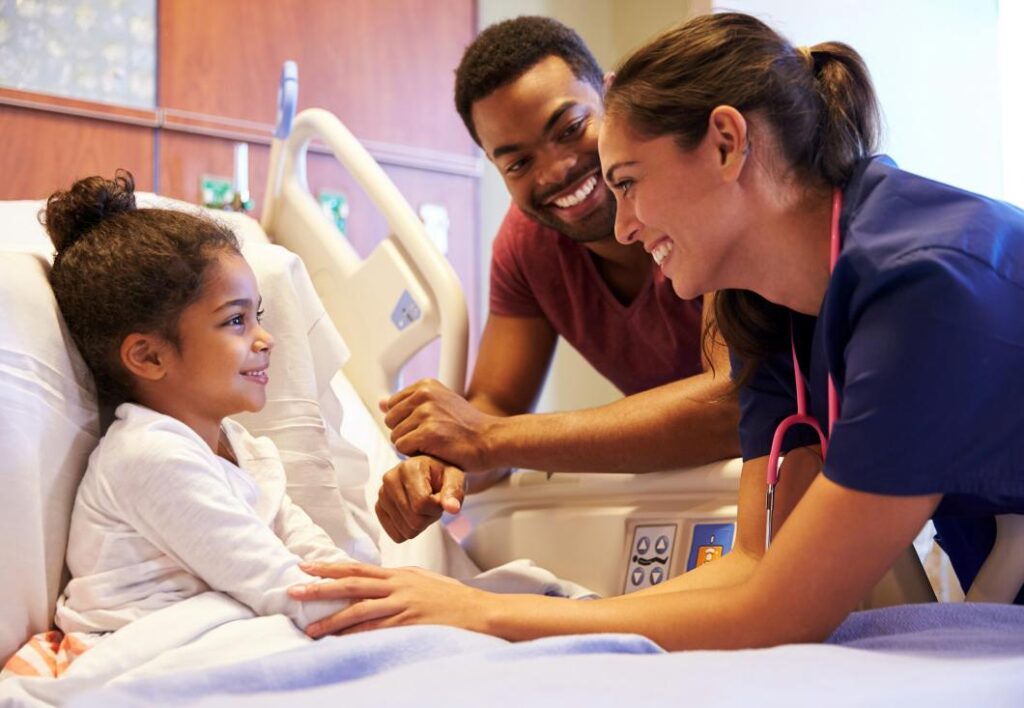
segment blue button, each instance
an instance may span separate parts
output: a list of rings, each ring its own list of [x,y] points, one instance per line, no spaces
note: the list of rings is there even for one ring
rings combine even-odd
[[[644,571],[640,568],[634,568],[632,572],[631,579],[633,586],[639,586],[643,582],[644,578]]]
[[[660,583],[664,578],[664,570],[660,567],[654,567],[651,571],[650,575],[650,579],[651,585],[656,585]]]
[[[669,545],[669,541],[667,536],[662,535],[657,538],[655,542],[655,552],[659,554],[663,554],[667,552]]]
[[[650,539],[646,536],[642,536],[637,543],[637,552],[640,554],[645,554],[649,551],[650,547]]]

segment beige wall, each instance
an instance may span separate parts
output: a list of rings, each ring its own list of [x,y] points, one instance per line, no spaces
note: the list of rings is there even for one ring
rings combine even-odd
[[[864,58],[873,77],[886,124],[883,148],[904,169],[970,190],[997,197],[1003,196],[1000,74],[999,69],[999,2],[993,0],[774,0],[726,0],[714,6],[753,14],[768,23],[797,45],[809,45],[833,39],[851,44]]]
[[[479,0],[479,23],[481,28],[508,18],[532,14],[550,16],[572,27],[581,35],[604,68],[610,70],[629,51],[663,29],[681,20],[710,8],[710,0]],[[560,341],[549,377],[537,408],[543,411],[574,409],[604,404],[621,396],[618,390],[592,369],[573,348]],[[491,243],[509,203],[508,194],[497,171],[488,162],[481,184],[481,279],[483,296],[482,311],[486,312],[491,248]]]

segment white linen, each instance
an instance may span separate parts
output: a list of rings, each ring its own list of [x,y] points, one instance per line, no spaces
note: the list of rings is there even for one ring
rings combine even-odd
[[[101,642],[74,661],[61,678],[16,677],[0,682],[0,706],[17,705],[62,705],[86,689],[170,672],[211,668],[234,663],[241,658],[255,658],[309,644],[311,640],[283,615],[256,617],[248,607],[221,593],[206,592],[187,599],[144,617],[104,637]]]
[[[285,614],[300,627],[347,606],[347,602],[298,603],[287,596],[289,586],[316,580],[296,567],[301,559],[335,562],[352,561],[286,496],[284,469],[271,440],[253,438],[238,424],[226,419],[222,425],[238,461],[238,467],[216,455],[192,429],[178,420],[131,403],[119,405],[115,420],[90,458],[72,513],[67,562],[73,577],[58,604],[55,622],[65,632],[110,632],[144,616],[211,589],[226,593],[261,615]]]
[[[0,252],[0,465],[0,610],[0,665],[6,661],[30,635],[50,628],[57,596],[61,588],[66,539],[75,491],[89,455],[100,435],[100,425],[91,378],[61,322],[54,297],[47,281],[48,265],[45,257],[29,253]]]
[[[282,247],[246,241],[242,251],[256,275],[264,306],[263,325],[275,338],[266,405],[259,413],[242,413],[234,417],[255,435],[270,437],[277,447],[288,472],[288,493],[351,557],[364,562],[380,564],[377,542],[379,527],[366,508],[363,491],[370,475],[366,455],[338,434],[345,415],[329,384],[350,356],[348,348],[326,313],[300,258]]]

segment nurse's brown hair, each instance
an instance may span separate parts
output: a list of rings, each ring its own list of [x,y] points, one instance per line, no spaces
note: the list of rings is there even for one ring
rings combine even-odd
[[[844,186],[858,162],[876,151],[880,121],[877,100],[867,68],[857,51],[842,43],[828,42],[797,50],[788,41],[755,17],[737,13],[703,15],[666,31],[628,57],[617,70],[605,97],[606,114],[623,119],[631,131],[643,139],[672,135],[683,151],[694,149],[706,135],[711,112],[719,105],[730,105],[746,115],[757,114],[759,124],[772,132],[778,152],[776,160],[809,186]],[[750,291],[724,290],[715,299],[715,322],[729,346],[747,362],[739,383],[747,381],[758,361],[770,354],[788,348],[789,312]]]
[[[136,209],[133,178],[129,172],[119,170],[112,181],[98,176],[78,180],[67,190],[53,193],[46,203],[43,221],[57,252],[49,279],[68,330],[95,379],[100,402],[112,406],[132,399],[132,379],[121,363],[119,351],[124,338],[131,333],[155,333],[178,346],[178,321],[183,310],[200,296],[209,265],[223,252],[239,254],[239,243],[230,229],[198,215],[164,209]]]

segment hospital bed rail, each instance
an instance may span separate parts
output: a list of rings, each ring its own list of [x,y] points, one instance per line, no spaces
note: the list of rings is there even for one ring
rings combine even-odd
[[[315,287],[335,325],[351,341],[359,341],[343,371],[383,431],[387,431],[377,402],[395,391],[401,366],[433,339],[441,337],[438,379],[457,393],[465,387],[468,340],[468,312],[458,277],[446,259],[438,252],[412,208],[370,154],[332,113],[313,107],[296,115],[287,136],[276,134],[272,145],[267,190],[261,225],[273,241],[298,254],[305,263]],[[306,156],[310,142],[316,138],[326,144],[384,216],[392,232],[363,260],[344,236],[326,218],[309,190],[306,174]]]

